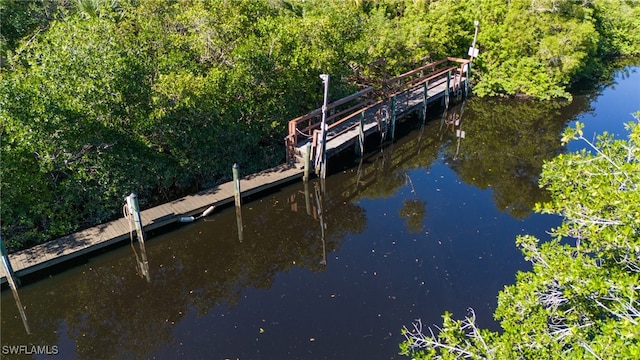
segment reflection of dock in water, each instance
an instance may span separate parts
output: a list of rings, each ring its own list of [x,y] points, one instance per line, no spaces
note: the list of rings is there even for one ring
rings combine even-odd
[[[429,104],[441,99],[447,108],[450,96],[466,95],[468,90],[469,60],[452,58],[447,58],[423,66],[384,82],[382,89],[376,90],[371,87],[327,105],[324,112],[329,111],[326,146],[318,143],[321,108],[289,122],[289,134],[286,138],[288,163],[242,178],[242,196],[250,196],[303,177],[303,170],[297,160],[304,158],[308,144],[316,162],[321,148],[330,156],[356,144],[361,156],[364,152],[364,140],[368,134],[379,133],[383,142],[387,137],[393,140],[397,120],[417,111],[424,122]],[[122,218],[87,229],[11,254],[9,258],[17,276],[24,276],[127,240],[130,236],[128,219]],[[181,218],[200,217],[204,210],[213,206],[218,207],[234,202],[234,180],[199,193],[181,198],[140,212],[140,218],[144,231],[150,231],[178,222]],[[238,212],[238,237],[242,241],[242,216]],[[0,281],[4,284],[7,280],[4,270],[0,269]],[[144,274],[146,261],[141,259],[139,269]],[[370,181],[366,172],[359,181]],[[140,243],[142,257],[144,255],[144,244]],[[393,151],[389,151],[389,156],[393,156]]]
[[[304,190],[299,190],[289,195],[288,200],[289,207],[292,212],[303,213],[317,221],[320,228],[319,239],[323,245],[323,251],[321,264],[326,265],[326,244],[325,233],[327,225],[323,216],[325,205],[339,206],[348,202],[353,202],[369,193],[375,196],[386,195],[379,192],[393,192],[400,187],[406,184],[411,185],[413,195],[416,191],[407,170],[410,168],[427,167],[434,161],[438,159],[439,146],[448,132],[452,133],[456,140],[456,157],[459,152],[461,141],[465,134],[462,128],[462,117],[464,110],[464,102],[446,110],[440,117],[440,121],[430,123],[428,129],[425,121],[420,128],[418,136],[410,138],[405,141],[392,142],[387,146],[370,155],[360,158],[356,173],[337,174],[332,176],[340,178],[336,181],[326,181],[320,178],[313,181],[313,187],[310,192],[310,183],[304,182]],[[424,212],[424,204],[417,198],[405,201],[411,209],[421,207]]]
[[[392,142],[375,152],[360,158],[356,172],[356,176],[336,174],[332,176],[345,177],[339,181],[332,181],[328,191],[332,194],[339,194],[340,201],[351,201],[376,188],[376,184],[384,183],[388,185],[396,184],[393,189],[404,184],[407,180],[405,170],[394,175],[393,169],[404,169],[416,167],[426,167],[432,162],[437,160],[439,147],[446,136],[455,138],[456,144],[456,156],[460,155],[461,143],[467,134],[462,130],[465,101],[447,109],[442,113],[437,122],[423,123],[418,132],[418,136],[405,141],[401,139],[394,143]],[[304,208],[309,215],[318,221],[318,205],[306,191],[299,191],[289,197],[290,211],[297,212]],[[336,183],[340,183],[339,188],[335,188]]]

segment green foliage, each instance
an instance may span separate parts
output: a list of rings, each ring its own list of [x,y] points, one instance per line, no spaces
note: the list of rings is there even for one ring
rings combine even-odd
[[[532,271],[518,273],[515,285],[507,286],[499,295],[495,316],[502,328],[502,334],[478,330],[472,316],[462,321],[453,321],[447,313],[442,330],[438,335],[424,331],[419,323],[414,324],[414,331],[405,330],[406,341],[400,347],[403,354],[411,355],[415,358],[449,358],[467,354],[471,357],[507,359],[516,358],[636,358],[640,355],[640,257],[640,123],[633,122],[626,125],[630,133],[628,141],[616,139],[606,133],[599,136],[595,145],[583,137],[581,124],[565,132],[563,141],[578,139],[587,143],[590,149],[570,154],[561,154],[544,165],[540,184],[548,189],[552,200],[537,206],[539,212],[563,215],[564,220],[561,226],[553,231],[553,239],[543,243],[531,236],[521,236],[516,240],[526,259],[534,265]],[[575,239],[575,245],[570,245],[570,238]]]
[[[477,95],[525,95],[540,98],[567,96],[566,87],[583,74],[598,70],[597,59],[612,54],[638,54],[638,3],[584,2],[584,6],[568,1],[470,1],[363,0],[359,1],[189,0],[55,0],[29,1],[1,0],[0,99],[3,211],[2,231],[11,251],[117,217],[123,196],[135,190],[146,207],[229,179],[229,167],[237,161],[247,174],[280,163],[284,157],[282,141],[288,120],[319,106],[323,101],[319,73],[332,74],[330,97],[334,100],[359,88],[445,56],[464,57],[473,37],[473,20],[482,22],[478,42],[482,54],[474,64]]]

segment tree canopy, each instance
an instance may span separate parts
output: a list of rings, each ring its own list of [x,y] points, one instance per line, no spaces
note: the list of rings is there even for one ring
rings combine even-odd
[[[117,217],[124,195],[137,192],[144,207],[228,180],[231,164],[240,163],[247,174],[284,161],[283,139],[287,121],[319,106],[322,100],[320,73],[332,74],[331,99],[336,99],[366,85],[445,56],[465,57],[474,36],[474,19],[481,23],[477,42],[482,54],[474,64],[477,95],[519,95],[538,98],[569,97],[568,86],[582,78],[597,75],[602,60],[608,56],[640,54],[640,5],[632,1],[613,2],[544,0],[538,1],[454,0],[450,1],[390,0],[326,1],[276,0],[75,0],[0,1],[0,131],[2,232],[10,252]]]

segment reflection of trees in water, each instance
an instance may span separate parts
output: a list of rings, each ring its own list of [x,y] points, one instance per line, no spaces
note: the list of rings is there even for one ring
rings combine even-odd
[[[460,120],[467,136],[459,143],[454,131],[440,128],[440,121],[430,121],[420,130],[365,158],[356,173],[338,174],[329,178],[323,197],[326,244],[321,243],[321,231],[314,197],[310,196],[313,209],[307,216],[303,185],[289,190],[277,198],[267,198],[243,206],[244,242],[238,242],[235,215],[231,209],[204,221],[181,229],[162,240],[150,241],[147,247],[151,270],[151,284],[136,275],[133,256],[118,258],[109,268],[101,267],[66,277],[62,286],[57,280],[22,289],[33,334],[28,339],[23,331],[3,331],[3,344],[57,344],[59,337],[54,331],[66,331],[66,336],[75,341],[79,358],[146,358],[173,341],[173,324],[181,320],[188,311],[195,309],[199,315],[209,314],[215,307],[234,307],[238,302],[245,288],[271,288],[275,274],[299,267],[322,272],[323,253],[338,250],[345,234],[362,232],[366,225],[365,210],[352,203],[357,199],[389,197],[406,184],[409,169],[429,168],[442,151],[448,164],[464,182],[482,188],[492,187],[498,208],[507,210],[515,217],[526,217],[535,202],[544,200],[545,193],[538,188],[537,181],[543,161],[562,151],[558,139],[568,120],[588,110],[588,98],[577,98],[568,106],[557,103],[538,103],[525,101],[469,99]],[[426,212],[426,204],[417,198],[407,198],[398,213],[405,219],[408,231],[420,231]],[[2,302],[2,330],[23,328],[14,304],[10,299]]]
[[[277,273],[290,271],[293,267],[303,267],[313,271],[322,271],[326,267],[321,263],[325,253],[339,249],[345,234],[362,232],[366,225],[364,209],[345,201],[329,187],[323,195],[326,244],[321,241],[321,229],[315,213],[310,216],[306,212],[304,194],[301,185],[281,196],[259,200],[243,206],[244,241],[238,242],[235,214],[234,210],[223,212],[202,222],[178,230],[165,237],[147,242],[147,250],[151,271],[151,284],[137,275],[132,254],[118,258],[109,266],[91,268],[65,279],[66,292],[57,290],[53,284],[27,288],[28,298],[39,303],[30,307],[30,315],[36,321],[34,335],[27,339],[21,332],[3,332],[3,343],[16,344],[32,343],[57,344],[60,340],[54,333],[64,322],[68,328],[66,335],[76,343],[78,358],[147,358],[173,342],[173,325],[181,320],[185,314],[195,309],[199,317],[208,314],[215,307],[232,308],[238,303],[247,288],[270,288]],[[3,316],[3,328],[21,326],[19,320]],[[3,304],[3,315],[15,312]],[[319,207],[311,195],[313,211]]]
[[[403,206],[399,210],[399,216],[402,218],[406,218],[405,224],[408,231],[414,233],[418,233],[422,231],[423,227],[423,221],[426,216],[426,202],[419,199],[408,199],[403,202]]]
[[[568,107],[566,103],[556,102],[540,102],[517,100],[493,99],[473,99],[468,100],[463,120],[466,136],[462,141],[461,150],[457,149],[456,139],[442,143],[445,159],[463,181],[483,189],[491,187],[497,208],[508,211],[513,217],[520,218],[528,216],[534,204],[546,200],[546,192],[538,187],[538,181],[543,162],[563,151],[559,140],[568,120],[589,109],[588,102],[577,100]],[[455,138],[453,134],[446,138]]]
[[[439,138],[437,132],[437,123],[428,123],[420,129],[417,133],[401,139],[379,151],[366,157],[361,163],[356,176],[346,179],[343,186],[345,193],[355,191],[351,196],[355,200],[366,198],[383,198],[393,196],[398,189],[407,184],[407,175],[409,169],[428,168],[438,157]]]

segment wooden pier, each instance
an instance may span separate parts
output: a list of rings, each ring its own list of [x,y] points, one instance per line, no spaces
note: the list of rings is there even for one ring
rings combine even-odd
[[[451,96],[467,93],[470,68],[470,60],[449,57],[423,66],[386,81],[380,89],[368,87],[351,95],[328,104],[326,108],[331,114],[326,117],[326,144],[323,148],[320,140],[322,136],[321,122],[322,108],[317,109],[305,115],[289,121],[288,127],[289,133],[285,140],[288,163],[300,163],[305,156],[307,144],[311,143],[311,159],[320,159],[322,150],[329,157],[347,148],[352,146],[362,155],[364,151],[364,141],[367,136],[376,133],[384,139],[394,137],[396,121],[417,111],[424,119],[428,104],[441,100],[447,106]]]
[[[470,65],[467,59],[447,58],[423,66],[384,82],[381,88],[368,87],[326,106],[326,141],[325,146],[319,146],[322,109],[318,109],[289,122],[289,132],[285,140],[288,163],[242,178],[242,196],[251,195],[302,177],[307,144],[310,143],[311,159],[317,159],[323,150],[328,158],[351,146],[355,147],[360,156],[364,153],[364,141],[367,136],[376,133],[380,134],[382,140],[393,138],[396,121],[416,111],[425,119],[427,106],[440,99],[447,106],[451,95],[467,94]],[[131,229],[129,219],[123,218],[103,224],[24,250],[8,255],[16,276],[24,276],[103,248],[129,239]],[[198,216],[208,207],[226,205],[234,202],[234,181],[140,212],[145,232],[178,222],[181,217]],[[0,269],[1,283],[8,282],[4,270]]]

